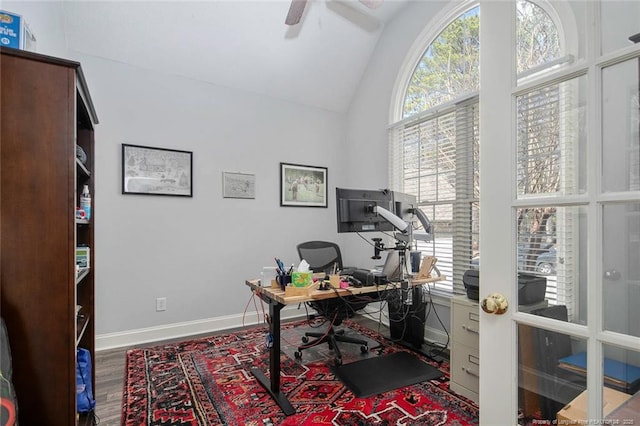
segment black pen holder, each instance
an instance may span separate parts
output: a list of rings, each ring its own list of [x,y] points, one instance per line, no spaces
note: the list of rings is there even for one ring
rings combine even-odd
[[[291,280],[292,278],[290,274],[279,274],[276,278],[276,280],[280,287],[280,289],[284,291],[287,285],[291,284]]]

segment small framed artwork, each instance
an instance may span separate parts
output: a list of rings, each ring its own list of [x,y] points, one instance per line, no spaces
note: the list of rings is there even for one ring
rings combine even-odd
[[[122,194],[162,195],[192,197],[192,152],[170,149],[126,144],[122,144]]]
[[[327,168],[294,164],[280,163],[280,206],[311,207],[327,207]]]
[[[228,172],[223,172],[223,198],[232,198],[255,199],[255,175],[253,174],[236,173]]]

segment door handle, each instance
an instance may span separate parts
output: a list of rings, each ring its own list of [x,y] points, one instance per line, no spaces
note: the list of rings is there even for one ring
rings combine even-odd
[[[501,315],[505,313],[508,309],[508,302],[506,298],[501,294],[497,293],[493,293],[488,296],[482,300],[481,305],[484,312],[492,314]]]

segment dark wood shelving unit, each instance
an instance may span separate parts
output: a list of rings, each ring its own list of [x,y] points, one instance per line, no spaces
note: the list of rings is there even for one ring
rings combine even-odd
[[[94,292],[95,262],[94,227],[95,223],[94,128],[98,121],[86,85],[80,64],[76,62],[9,48],[0,48],[1,107],[0,162],[1,261],[0,312],[7,326],[13,357],[13,381],[16,391],[20,424],[62,426],[90,423],[92,415],[77,415],[76,400],[76,350],[80,347],[87,349],[95,360]],[[83,185],[88,185],[93,199],[91,220],[77,221],[75,215]],[[90,247],[90,268],[76,272],[76,248],[79,244]],[[76,159],[76,145],[80,145],[88,156],[84,163]],[[95,387],[95,375],[90,379]]]

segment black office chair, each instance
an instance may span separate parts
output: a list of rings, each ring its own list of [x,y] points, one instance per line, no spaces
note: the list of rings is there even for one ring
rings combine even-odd
[[[368,341],[345,336],[343,329],[337,330],[333,327],[340,325],[344,319],[352,317],[356,311],[365,307],[368,302],[358,301],[345,297],[320,300],[307,303],[329,322],[329,329],[324,332],[306,332],[302,339],[303,344],[295,353],[296,358],[301,359],[303,350],[326,342],[335,354],[334,362],[336,366],[342,365],[342,355],[336,342],[359,344],[362,353],[368,352]],[[323,241],[310,241],[299,244],[297,248],[300,259],[308,262],[312,271],[317,272],[331,273],[335,264],[337,269],[344,270],[339,246],[335,243]],[[315,337],[313,341],[309,342],[309,337]]]
[[[342,272],[343,266],[341,252],[339,247],[336,243],[324,241],[309,241],[300,244],[296,247],[300,258],[306,260],[309,264],[311,269],[315,272],[325,272],[327,275],[331,273],[335,265]]]

